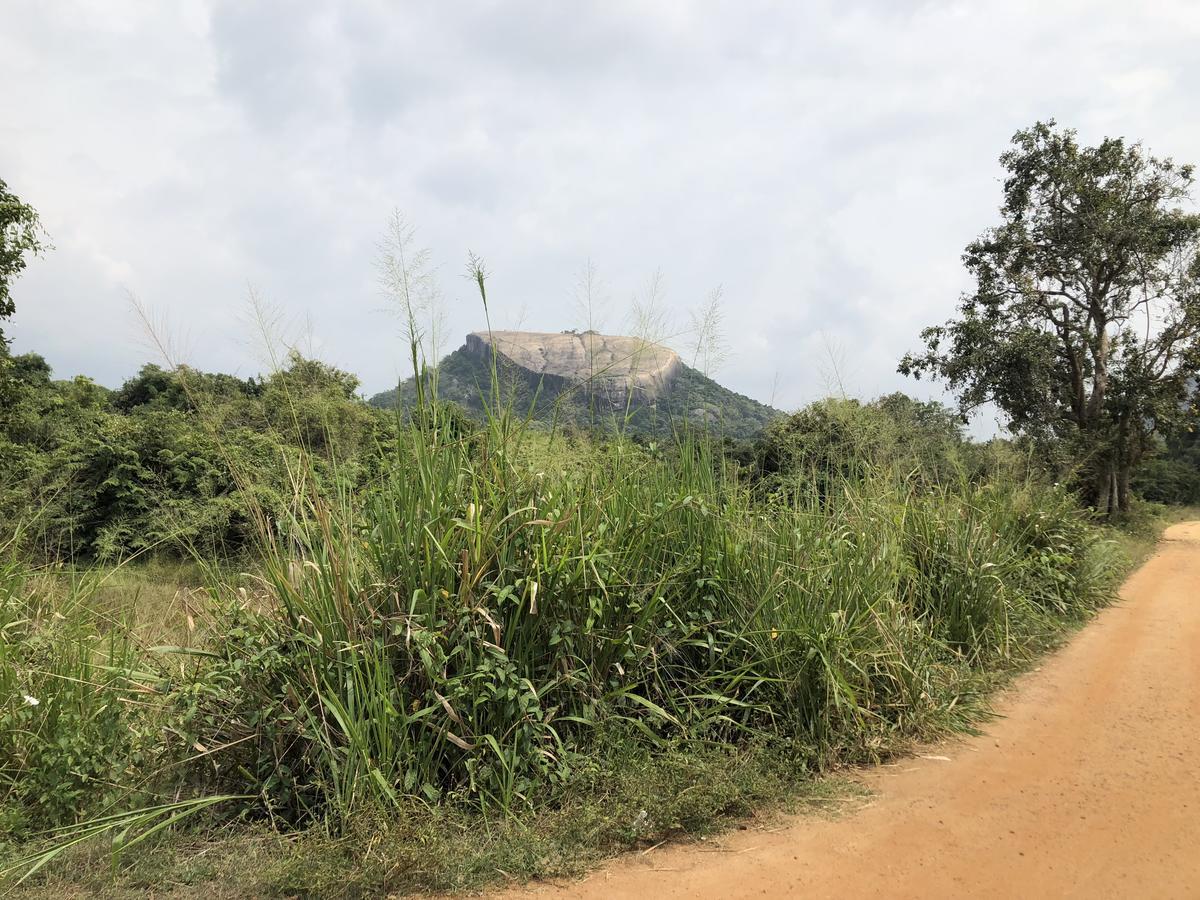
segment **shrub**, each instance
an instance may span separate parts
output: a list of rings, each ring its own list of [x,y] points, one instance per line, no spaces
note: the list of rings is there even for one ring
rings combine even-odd
[[[815,403],[788,417],[774,421],[763,431],[751,450],[751,471],[763,492],[788,492],[796,488],[797,482],[811,482],[822,496],[845,479],[861,479],[877,469],[892,469],[914,476],[916,483],[943,484],[962,476],[967,458],[958,417],[940,404],[919,402],[897,392],[865,405],[858,401],[830,399]]]
[[[1153,502],[1174,505],[1200,504],[1200,468],[1190,462],[1179,459],[1159,457],[1144,462],[1135,472],[1132,482],[1134,489],[1141,498]]]

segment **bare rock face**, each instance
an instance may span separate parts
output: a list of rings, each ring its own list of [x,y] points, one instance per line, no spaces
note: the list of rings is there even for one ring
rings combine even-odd
[[[602,335],[595,332],[572,332],[552,333],[511,331],[474,332],[466,337],[466,350],[488,360],[491,353],[541,378],[549,386],[585,385],[589,390],[615,407],[623,406],[631,394],[640,402],[652,402],[669,388],[680,369],[680,360],[676,353],[665,347],[636,337]]]

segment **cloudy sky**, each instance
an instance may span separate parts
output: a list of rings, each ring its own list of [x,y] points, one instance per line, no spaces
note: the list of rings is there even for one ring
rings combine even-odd
[[[4,0],[0,41],[0,178],[40,211],[55,247],[16,284],[15,350],[43,352],[61,377],[83,372],[114,386],[152,356],[129,302],[132,293],[152,310],[192,365],[251,374],[261,369],[261,353],[246,335],[248,285],[309,334],[318,356],[358,373],[368,394],[389,387],[404,370],[398,327],[377,287],[373,259],[390,210],[404,210],[437,265],[454,345],[484,320],[463,272],[468,249],[487,260],[495,324],[553,331],[579,325],[573,286],[589,258],[607,287],[606,331],[624,331],[630,301],[659,269],[681,348],[688,315],[714,286],[723,286],[729,359],[715,375],[730,387],[790,409],[840,386],[864,397],[907,386],[894,367],[923,326],[946,318],[965,283],[958,258],[965,243],[996,218],[1000,154],[1014,130],[1049,116],[1077,128],[1089,143],[1107,134],[1137,137],[1158,153],[1200,163],[1200,2],[1164,0],[1101,2],[758,2],[754,0],[358,2],[219,0]]]

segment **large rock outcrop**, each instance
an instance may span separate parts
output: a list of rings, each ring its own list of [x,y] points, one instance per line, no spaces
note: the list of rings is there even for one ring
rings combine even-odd
[[[681,365],[678,355],[666,347],[636,337],[603,335],[591,331],[551,333],[512,331],[473,332],[467,336],[465,350],[489,362],[494,351],[498,360],[514,365],[537,377],[547,388],[560,389],[580,385],[615,408],[623,406],[630,398],[642,403],[652,402],[668,390],[680,371]]]
[[[726,388],[682,362],[675,353],[665,347],[633,337],[570,332],[550,333],[502,331],[469,334],[464,345],[439,360],[436,369],[426,372],[428,388],[436,391],[436,400],[453,403],[475,419],[488,420],[503,410],[512,410],[541,427],[576,426],[587,429],[617,429],[630,434],[675,436],[683,425],[738,439],[753,438],[779,412]],[[420,397],[415,376],[372,398],[370,404],[383,409],[413,410]]]

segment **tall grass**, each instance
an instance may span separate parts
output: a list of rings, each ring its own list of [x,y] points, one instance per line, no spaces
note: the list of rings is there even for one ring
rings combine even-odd
[[[1112,596],[1116,558],[1066,493],[1033,480],[937,481],[868,462],[815,478],[805,470],[773,474],[776,490],[767,497],[707,437],[681,432],[672,444],[643,446],[619,435],[563,458],[553,435],[532,431],[518,410],[503,408],[494,370],[487,422],[475,427],[438,402],[435,379],[418,376],[419,400],[367,490],[351,491],[345,479],[317,479],[301,458],[293,473],[294,498],[277,519],[261,515],[260,572],[235,584],[211,569],[205,629],[172,648],[150,647],[85,584],[49,603],[19,564],[0,554],[0,779],[8,833],[75,824],[67,839],[132,823],[148,829],[225,797],[225,809],[292,828],[318,823],[338,832],[360,813],[442,803],[514,812],[552,802],[560,787],[586,775],[600,743],[614,733],[651,748],[664,744],[770,744],[805,765],[870,759],[955,720],[986,672],[1011,665]],[[471,272],[483,293],[484,271],[477,262]]]
[[[1033,482],[928,486],[885,470],[818,489],[800,480],[786,502],[763,504],[711,445],[685,437],[668,451],[646,449],[618,437],[569,470],[533,468],[523,448],[535,439],[498,417],[473,433],[432,405],[401,437],[380,483],[363,496],[310,494],[267,546],[263,589],[272,601],[266,612],[238,609],[216,663],[200,675],[218,686],[191,716],[198,743],[230,746],[231,761],[220,763],[219,789],[259,793],[264,809],[281,820],[341,822],[362,808],[455,800],[508,810],[535,804],[572,776],[601,726],[621,723],[648,742],[777,740],[816,761],[869,758],[951,716],[978,671],[1008,663],[1111,595],[1113,560],[1066,494]]]
[[[67,822],[120,792],[135,738],[128,729],[131,678],[138,662],[126,628],[97,611],[89,602],[97,580],[86,575],[60,576],[65,586],[33,573],[16,560],[0,558],[0,835]]]

